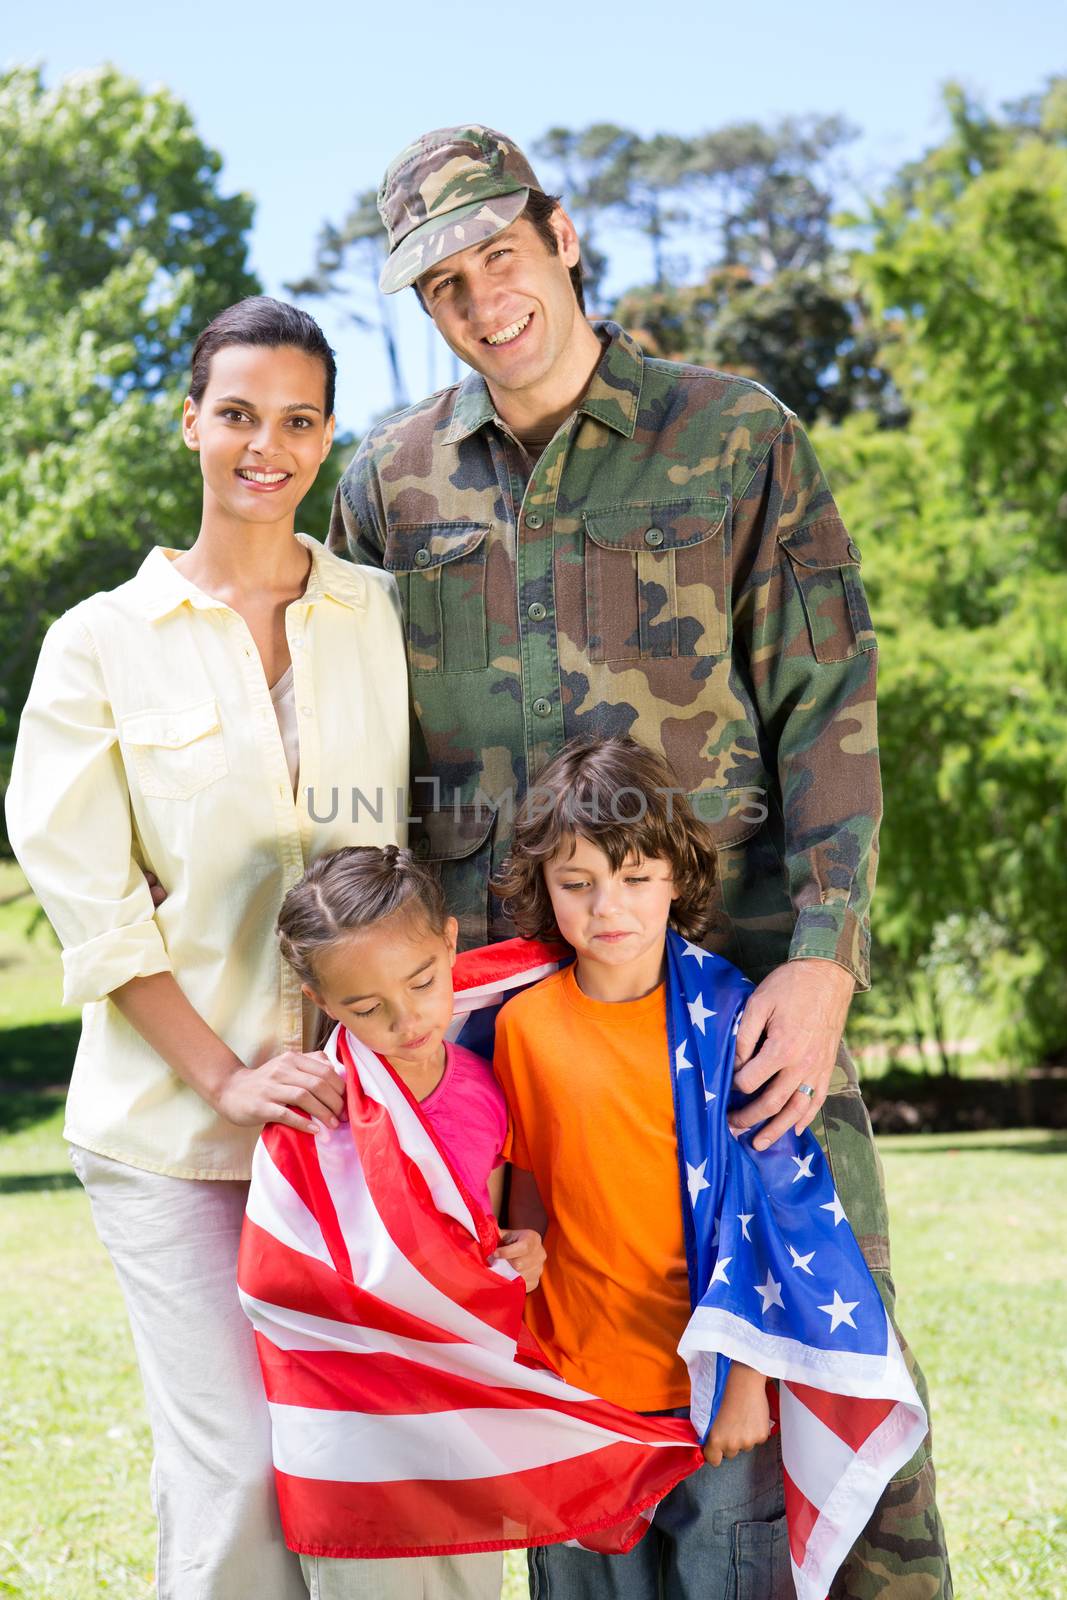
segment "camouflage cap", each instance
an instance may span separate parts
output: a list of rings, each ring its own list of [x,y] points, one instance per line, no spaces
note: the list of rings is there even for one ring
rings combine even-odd
[[[541,188],[532,169],[515,144],[497,132],[478,124],[437,130],[424,135],[403,150],[388,167],[378,194],[378,209],[389,237],[390,253],[379,279],[383,293],[393,293],[407,286],[440,261],[501,232],[521,214],[531,189]]]

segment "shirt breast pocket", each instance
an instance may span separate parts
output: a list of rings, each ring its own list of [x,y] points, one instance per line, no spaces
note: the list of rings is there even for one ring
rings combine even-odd
[[[729,590],[725,549],[728,505],[726,498],[709,496],[682,501],[634,504],[583,513],[588,653],[594,664],[644,658],[714,656],[727,651],[730,632]]]
[[[187,707],[131,713],[120,720],[120,738],[130,757],[139,788],[146,797],[176,800],[188,800],[225,775],[229,770],[217,701],[213,698]]]
[[[483,670],[488,666],[485,578],[489,525],[460,522],[435,522],[397,525],[389,529],[383,565],[397,577],[405,617],[409,663],[413,674],[452,673]]]

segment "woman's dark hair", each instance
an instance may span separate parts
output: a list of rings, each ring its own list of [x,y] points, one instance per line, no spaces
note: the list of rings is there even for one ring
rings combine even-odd
[[[524,937],[544,939],[560,938],[542,870],[580,836],[603,851],[617,872],[632,855],[668,861],[678,894],[671,907],[671,922],[686,938],[699,939],[708,926],[715,875],[714,847],[707,825],[696,817],[667,760],[628,737],[600,739],[583,737],[571,740],[538,774],[518,810],[512,849],[492,887],[503,900],[503,908]]]
[[[211,360],[218,351],[228,346],[243,345],[269,348],[294,347],[322,361],[325,375],[325,419],[334,413],[336,366],[334,354],[321,329],[311,316],[296,307],[266,296],[253,296],[240,301],[218,314],[201,333],[193,350],[189,391],[190,398],[199,405],[209,381]]]
[[[276,924],[281,953],[303,983],[317,988],[316,954],[348,934],[371,926],[407,906],[418,909],[435,932],[443,932],[448,916],[444,896],[435,874],[417,861],[410,850],[391,845],[380,847],[346,847],[318,858],[285,897]]]
[[[531,223],[548,252],[554,255],[559,253],[559,243],[550,220],[561,203],[560,197],[549,195],[539,190],[531,189],[525,206],[518,220],[525,219]],[[580,257],[578,262],[568,270],[580,311],[585,312],[582,261]],[[415,286],[418,300],[427,314],[431,313],[417,282]]]

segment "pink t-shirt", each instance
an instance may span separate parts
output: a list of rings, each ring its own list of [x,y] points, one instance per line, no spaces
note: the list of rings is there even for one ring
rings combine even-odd
[[[488,1213],[492,1212],[487,1177],[500,1163],[508,1125],[506,1102],[489,1063],[462,1046],[446,1041],[446,1063],[443,1077],[432,1093],[420,1102],[420,1108],[431,1124],[453,1166],[466,1187]]]

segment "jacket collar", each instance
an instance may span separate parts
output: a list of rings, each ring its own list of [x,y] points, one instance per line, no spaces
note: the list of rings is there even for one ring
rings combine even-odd
[[[174,558],[183,552],[155,546],[149,553],[137,573],[137,583],[143,594],[146,618],[156,622],[184,605],[196,610],[229,610],[225,602],[197,588],[174,567]],[[312,566],[302,603],[309,606],[328,598],[351,608],[363,607],[366,598],[365,579],[357,567],[332,555],[317,541],[305,534],[297,533],[295,538],[311,552]]]
[[[590,384],[577,409],[577,414],[592,416],[625,438],[632,438],[636,424],[643,376],[644,357],[636,342],[617,324],[609,321],[593,324],[594,331],[607,342]],[[473,371],[459,386],[451,420],[444,436],[444,444],[458,444],[497,418],[485,379]]]

